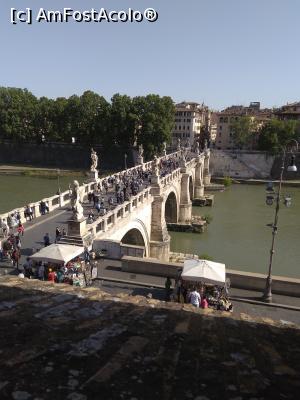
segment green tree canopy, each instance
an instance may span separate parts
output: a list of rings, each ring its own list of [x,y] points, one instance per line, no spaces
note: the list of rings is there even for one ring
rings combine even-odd
[[[34,124],[38,101],[36,97],[26,89],[8,88],[0,87],[0,135],[5,139],[16,141],[28,140],[28,138],[36,136],[38,133]]]
[[[117,144],[123,147],[133,146],[135,141],[135,135],[138,128],[138,116],[134,107],[133,101],[129,96],[125,95],[115,94],[111,100],[110,130],[110,135],[112,143]]]
[[[139,121],[139,127],[137,140],[138,144],[143,144],[146,155],[150,158],[156,153],[162,151],[163,142],[170,142],[172,129],[174,125],[175,106],[171,98],[166,96],[162,97],[152,94],[145,97],[135,97],[133,101]]]
[[[0,88],[0,138],[18,142],[23,140],[36,141],[58,141],[70,143],[71,137],[75,137],[77,142],[91,145],[102,144],[109,147],[116,145],[126,148],[138,144],[143,144],[146,156],[151,157],[155,153],[160,152],[164,141],[169,142],[174,122],[175,109],[172,99],[168,97],[161,97],[154,94],[132,98],[125,95],[115,94],[112,98],[110,103],[103,97],[91,91],[85,91],[81,96],[73,95],[68,98],[60,97],[54,100],[43,97],[38,99],[26,89],[8,88]]]
[[[264,124],[261,130],[258,141],[258,148],[261,150],[268,151],[274,154],[280,152],[282,146],[287,145],[293,139],[298,140],[299,136],[300,126],[299,121],[293,120],[281,120],[273,119]]]
[[[230,129],[235,147],[242,148],[252,148],[255,141],[255,137],[257,132],[258,126],[257,122],[254,117],[246,116],[237,117],[234,121],[232,121],[230,125]]]

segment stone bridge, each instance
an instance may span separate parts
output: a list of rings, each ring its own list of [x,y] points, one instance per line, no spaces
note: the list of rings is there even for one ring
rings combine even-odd
[[[188,161],[182,156],[182,150],[162,157],[158,160],[165,160],[171,157],[179,162],[179,167],[164,177],[152,176],[151,181],[151,186],[143,190],[102,217],[97,219],[93,224],[87,226],[88,231],[93,238],[95,246],[105,240],[115,241],[124,244],[144,247],[144,256],[169,260],[170,238],[167,229],[167,223],[190,223],[192,218],[192,199],[203,197],[205,185],[210,184],[209,164],[210,154],[209,149],[198,155],[189,152]],[[130,170],[145,170],[151,168],[153,161],[139,164]],[[126,173],[123,170],[120,174]]]
[[[51,215],[65,214],[65,220],[68,220],[68,234],[66,240],[70,238],[71,242],[94,247],[97,252],[103,249],[104,244],[114,246],[120,252],[120,256],[135,248],[139,255],[165,260],[169,260],[170,238],[167,229],[167,223],[190,223],[192,216],[192,199],[201,197],[204,193],[204,187],[210,183],[209,165],[210,153],[208,149],[199,154],[193,153],[184,149],[180,150],[157,159],[157,163],[172,158],[179,167],[163,177],[158,170],[155,175],[153,168],[153,161],[144,163],[141,156],[138,160],[138,164],[134,167],[114,174],[113,176],[120,176],[126,173],[141,170],[151,170],[151,183],[149,187],[143,189],[139,193],[123,203],[118,205],[92,223],[87,223],[86,217],[83,221],[75,223],[70,217],[70,211],[66,211],[71,198],[69,190],[42,200],[49,206],[49,216],[40,216],[40,202],[30,203],[35,219],[28,223],[32,236],[36,225],[40,225],[39,229],[44,232],[48,232],[47,225]],[[81,187],[86,195],[97,187],[106,177],[85,183]],[[24,213],[24,207],[13,210],[20,213],[22,222],[25,222]],[[11,212],[0,215],[0,219],[6,218]]]

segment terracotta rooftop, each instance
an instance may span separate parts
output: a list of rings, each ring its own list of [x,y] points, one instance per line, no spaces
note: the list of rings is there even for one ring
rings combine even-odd
[[[0,279],[0,399],[68,400],[107,399],[141,400],[146,399],[180,400],[185,399],[201,400],[238,399],[298,399],[300,387],[300,331],[298,326],[285,323],[276,323],[269,319],[256,319],[244,314],[231,314],[208,310],[200,310],[188,305],[162,302],[139,296],[124,295],[112,296],[96,288],[76,289],[71,286],[5,276]]]

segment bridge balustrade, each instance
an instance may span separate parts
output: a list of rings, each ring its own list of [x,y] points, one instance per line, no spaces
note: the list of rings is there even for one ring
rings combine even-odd
[[[142,192],[137,195],[132,197],[129,201],[123,203],[123,204],[119,205],[114,209],[109,211],[105,216],[98,217],[93,223],[88,225],[88,231],[95,236],[100,232],[104,232],[111,228],[117,221],[123,218],[129,214],[133,208],[137,208],[139,205],[143,206],[144,199],[148,199],[150,195],[150,188],[147,188]]]

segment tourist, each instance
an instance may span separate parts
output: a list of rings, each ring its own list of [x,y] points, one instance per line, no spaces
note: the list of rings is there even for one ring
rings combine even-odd
[[[59,283],[63,283],[65,277],[63,269],[63,267],[61,268],[57,271],[57,282]]]
[[[193,291],[189,294],[189,302],[195,307],[199,307],[201,302],[201,297],[199,293],[196,288],[197,287],[193,287]]]
[[[59,242],[59,241],[61,238],[61,232],[59,228],[60,227],[56,227],[55,236],[55,243]]]
[[[40,203],[40,211],[41,215],[45,215],[46,211],[46,203],[42,200]]]
[[[208,308],[208,302],[205,296],[203,296],[201,302],[201,308],[205,309]]]
[[[0,227],[2,230],[2,234],[4,238],[6,238],[8,234],[9,229],[5,219],[4,217],[0,222]]]
[[[89,251],[87,247],[85,247],[84,250],[84,261],[87,263],[91,262],[90,261],[90,256]]]
[[[49,267],[48,274],[48,281],[55,283],[54,282],[56,281],[57,275],[55,271],[54,271],[50,268]]]
[[[33,210],[31,206],[29,205],[27,205],[25,210],[24,213],[25,218],[27,221],[27,217],[28,218],[30,222],[33,218]]]
[[[37,273],[38,279],[44,281],[45,277],[45,268],[43,263],[41,261],[38,266],[38,270]]]
[[[13,266],[17,268],[18,270],[19,268],[20,252],[18,248],[15,248],[12,252],[11,258],[13,263]]]
[[[91,210],[88,215],[88,219],[87,222],[89,223],[93,223],[94,221],[94,214]]]
[[[16,236],[15,243],[16,248],[18,248],[20,250],[22,246],[21,241],[19,236]]]
[[[50,240],[49,233],[46,233],[43,239],[44,241],[44,246],[46,247],[50,245]]]
[[[24,236],[24,227],[22,223],[20,221],[17,229],[18,234]]]

